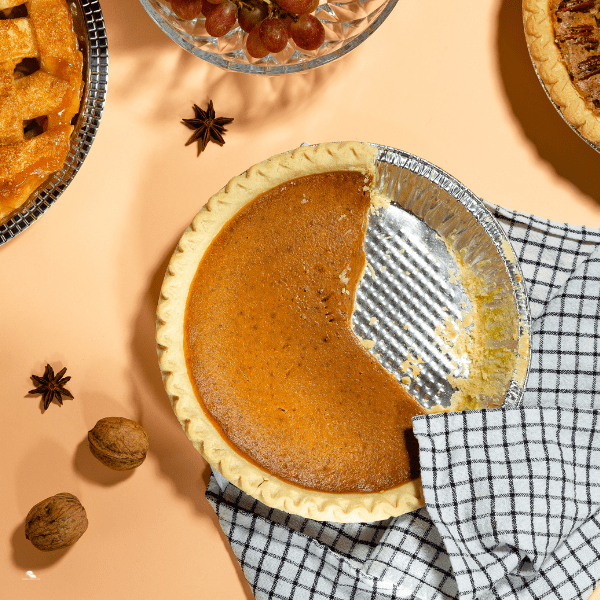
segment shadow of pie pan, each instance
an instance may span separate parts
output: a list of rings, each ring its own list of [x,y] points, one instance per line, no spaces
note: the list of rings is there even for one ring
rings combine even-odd
[[[314,519],[344,522],[377,521],[413,510],[423,505],[411,419],[418,414],[519,404],[528,372],[530,318],[521,271],[507,237],[481,201],[460,183],[423,159],[390,147],[353,142],[305,146],[253,166],[212,197],[183,234],[166,272],[157,311],[157,347],[163,380],[177,418],[199,453],[232,483],[269,507]]]

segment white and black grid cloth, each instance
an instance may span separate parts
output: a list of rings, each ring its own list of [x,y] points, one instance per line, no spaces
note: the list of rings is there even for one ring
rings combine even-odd
[[[419,442],[421,471],[427,507],[397,518],[372,524],[342,524],[312,521],[267,508],[218,476],[212,477],[206,493],[257,600],[366,599],[525,599],[572,600],[588,598],[600,581],[600,375],[600,230],[557,223],[489,205],[509,237],[522,267],[532,312],[531,367],[522,407],[418,416],[412,421]]]

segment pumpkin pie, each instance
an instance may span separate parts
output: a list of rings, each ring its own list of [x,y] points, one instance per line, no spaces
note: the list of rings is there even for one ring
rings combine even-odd
[[[423,506],[418,469],[418,447],[412,432],[412,417],[426,412],[365,348],[350,326],[354,295],[366,264],[363,246],[374,178],[377,149],[366,144],[350,142],[299,148],[258,164],[234,179],[208,201],[181,238],[165,276],[157,312],[157,338],[160,368],[172,406],[186,433],[205,459],[232,483],[269,506],[314,519],[348,522],[381,520]]]
[[[583,137],[596,146],[600,146],[600,0],[523,0],[526,37],[532,59],[539,75],[552,99],[560,109],[566,121],[574,127]]]

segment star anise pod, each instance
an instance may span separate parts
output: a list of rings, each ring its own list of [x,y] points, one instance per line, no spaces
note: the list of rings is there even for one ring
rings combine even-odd
[[[206,147],[210,141],[222,146],[225,142],[222,135],[227,131],[224,126],[232,122],[235,119],[224,117],[216,117],[212,100],[209,100],[206,112],[195,104],[192,106],[196,117],[188,119],[183,119],[182,123],[194,131],[193,135],[189,138],[185,145],[189,145],[197,141],[198,143],[198,156]]]
[[[63,405],[62,396],[74,398],[70,391],[63,387],[71,378],[71,376],[63,377],[66,371],[66,366],[55,375],[53,368],[47,363],[43,377],[32,375],[31,378],[40,385],[27,393],[32,394],[42,394],[43,405],[46,410],[55,398],[60,405]]]

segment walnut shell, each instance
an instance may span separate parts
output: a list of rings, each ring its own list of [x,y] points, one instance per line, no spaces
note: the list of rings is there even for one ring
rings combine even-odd
[[[92,454],[105,465],[112,469],[121,471],[135,468],[142,464],[146,456],[149,446],[148,435],[142,426],[135,421],[120,417],[109,417],[99,420],[95,426],[88,434],[88,440]]]
[[[31,509],[26,517],[25,530],[25,536],[32,542],[34,546],[43,551],[51,551],[70,546],[81,537],[88,527],[86,512],[77,497],[69,493],[59,493],[40,502]]]

